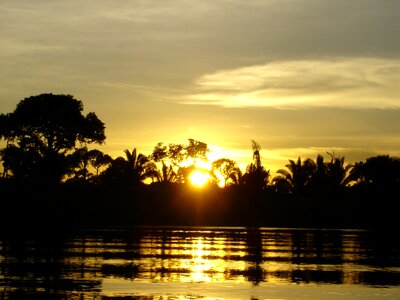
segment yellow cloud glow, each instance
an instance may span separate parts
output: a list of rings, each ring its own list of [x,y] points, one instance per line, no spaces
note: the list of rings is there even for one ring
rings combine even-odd
[[[231,70],[222,70],[202,76],[195,81],[199,91],[190,95],[182,102],[190,104],[211,104],[229,107],[252,107],[256,106],[265,107],[313,107],[317,106],[336,107],[395,108],[400,107],[400,60],[396,59],[364,58],[340,58],[327,60],[305,60],[273,62],[262,65],[249,66]]]

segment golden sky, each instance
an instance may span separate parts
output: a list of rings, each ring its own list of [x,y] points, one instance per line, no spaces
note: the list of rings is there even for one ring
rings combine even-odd
[[[376,154],[400,155],[400,0],[200,0],[79,0],[5,0],[0,2],[0,113],[11,112],[19,101],[26,97],[48,92],[70,94],[83,101],[86,112],[93,111],[106,123],[107,143],[100,149],[115,156],[124,155],[122,150],[136,148],[147,155],[158,142],[186,143],[188,137],[208,143],[214,151],[213,158],[227,156],[238,161],[242,167],[251,161],[251,139],[256,140],[262,147],[262,157],[267,168],[274,172],[290,158],[315,157],[317,153],[335,152],[346,157],[347,161],[357,161]]]

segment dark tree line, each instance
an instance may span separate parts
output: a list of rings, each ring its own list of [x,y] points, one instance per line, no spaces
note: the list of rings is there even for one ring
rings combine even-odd
[[[146,180],[155,183],[184,183],[188,181],[188,177],[195,167],[197,160],[207,160],[208,144],[190,138],[187,144],[170,144],[158,143],[150,155],[138,153],[137,149],[125,150],[125,156],[114,159],[97,149],[88,150],[89,144],[102,144],[105,140],[105,125],[93,112],[83,115],[83,103],[70,95],[43,94],[26,98],[20,102],[12,113],[0,114],[0,137],[6,144],[0,153],[3,164],[3,177],[8,177],[18,182],[40,184],[54,184],[64,182],[78,182],[99,184],[140,185]],[[222,158],[212,162],[212,168],[209,172],[212,183],[227,187],[231,185],[245,185],[254,190],[269,190],[279,194],[288,194],[303,195],[311,192],[318,193],[338,193],[351,186],[368,186],[384,187],[397,185],[400,180],[400,158],[383,155],[369,158],[365,161],[352,164],[345,164],[345,158],[328,153],[330,159],[325,161],[323,155],[318,155],[315,160],[309,158],[305,159],[289,160],[284,169],[277,170],[277,176],[271,178],[270,171],[262,165],[260,145],[252,141],[253,157],[243,174],[236,162],[228,158]],[[190,161],[189,165],[182,166],[183,161]]]
[[[193,171],[198,169],[196,163],[207,159],[208,144],[191,138],[184,144],[173,144],[157,143],[151,154],[147,155],[138,152],[136,148],[124,150],[124,155],[114,159],[92,146],[105,142],[105,124],[92,112],[83,115],[83,103],[69,95],[42,94],[23,99],[12,113],[0,114],[0,139],[4,146],[0,152],[4,170],[0,180],[0,188],[2,207],[7,213],[2,216],[0,224],[30,224],[43,223],[47,229],[49,224],[76,225],[144,225],[203,225],[278,226],[363,227],[398,226],[398,200],[400,196],[400,158],[384,155],[378,155],[353,164],[347,164],[344,157],[329,153],[312,158],[291,160],[273,176],[262,162],[260,145],[252,140],[252,155],[245,170],[241,170],[236,162],[229,158],[221,158],[211,162],[211,170],[200,170],[209,175],[209,182],[205,188],[195,191],[187,184]]]

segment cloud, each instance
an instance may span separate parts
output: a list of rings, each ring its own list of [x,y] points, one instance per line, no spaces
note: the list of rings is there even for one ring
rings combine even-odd
[[[188,104],[208,104],[229,107],[284,107],[288,108],[307,107],[337,107],[394,108],[400,107],[400,59],[364,58],[336,58],[338,59],[314,60],[302,60],[280,61],[228,70],[222,70],[203,75],[195,81],[196,91],[182,101]]]

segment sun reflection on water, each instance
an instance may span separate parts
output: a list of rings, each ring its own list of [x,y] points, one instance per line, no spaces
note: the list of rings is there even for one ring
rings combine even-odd
[[[197,238],[199,239],[193,240],[192,253],[193,265],[191,269],[191,277],[194,282],[210,282],[211,280],[207,273],[212,266],[210,261],[206,257],[210,252],[205,249],[205,245],[203,242],[203,238]]]
[[[396,239],[382,239],[375,232],[357,231],[265,229],[202,229],[196,228],[160,229],[144,228],[133,233],[123,231],[110,233],[102,231],[89,234],[85,233],[65,242],[29,241],[0,240],[0,262],[2,266],[0,277],[6,278],[10,284],[3,293],[20,293],[12,288],[17,284],[23,286],[25,291],[32,289],[40,295],[49,284],[65,289],[65,299],[73,298],[77,291],[81,291],[81,299],[113,298],[140,299],[231,299],[241,291],[249,300],[255,290],[266,292],[254,298],[271,299],[270,288],[280,286],[285,294],[295,283],[308,289],[317,286],[329,287],[333,284],[359,293],[361,287],[387,288],[387,295],[391,296],[398,292],[400,268],[398,262],[399,247]],[[15,272],[21,265],[25,269],[24,273]],[[320,299],[317,294],[303,299]],[[24,297],[31,299],[40,297]]]

